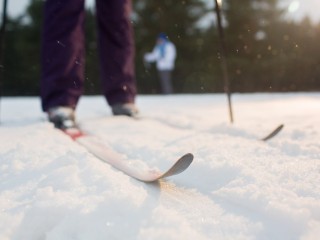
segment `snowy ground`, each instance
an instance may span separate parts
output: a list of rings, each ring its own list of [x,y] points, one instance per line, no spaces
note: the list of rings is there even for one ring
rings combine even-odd
[[[196,159],[187,171],[177,176],[152,184],[141,183],[125,175],[94,157],[82,147],[55,129],[45,121],[38,98],[5,98],[1,100],[0,151],[0,240],[58,240],[153,239],[187,239],[208,240],[216,239],[303,240],[318,240],[320,232],[320,93],[300,93],[296,94],[259,94],[233,95],[235,124],[229,124],[226,96],[220,95],[139,96],[137,102],[144,118],[135,121],[125,117],[112,117],[102,97],[82,97],[77,113],[79,122],[88,132],[93,132],[119,152],[127,154],[128,158],[140,165],[144,159],[147,164],[161,168],[184,153],[193,152]],[[267,143],[257,140],[267,134],[282,122],[286,126],[279,135]]]

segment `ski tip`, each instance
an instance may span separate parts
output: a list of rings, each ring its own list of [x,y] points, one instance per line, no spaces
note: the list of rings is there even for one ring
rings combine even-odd
[[[191,165],[192,160],[193,162],[194,156],[192,153],[188,153],[181,157],[182,158],[188,159],[185,161],[189,161]]]
[[[277,128],[273,130],[270,134],[260,140],[265,141],[266,141],[272,138],[278,134],[283,128],[284,126],[284,124],[280,124]]]
[[[194,157],[192,153],[188,153],[184,155],[179,159],[177,161],[172,167],[172,168],[163,175],[163,177],[168,177],[174,175],[176,175],[184,171],[190,166],[193,161]]]

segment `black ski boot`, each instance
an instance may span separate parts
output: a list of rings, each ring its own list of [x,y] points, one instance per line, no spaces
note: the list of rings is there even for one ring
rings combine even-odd
[[[116,104],[111,106],[112,110],[112,113],[115,115],[125,115],[131,117],[138,117],[138,110],[135,105],[134,103],[119,103],[121,104]]]

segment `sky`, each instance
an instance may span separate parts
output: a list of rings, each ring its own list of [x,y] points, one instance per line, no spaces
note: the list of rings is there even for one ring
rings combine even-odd
[[[287,10],[287,16],[296,20],[301,20],[304,16],[308,15],[315,23],[320,22],[320,15],[319,10],[320,4],[319,0],[279,0],[281,6]],[[14,17],[18,16],[23,13],[28,4],[29,4],[30,0],[8,0],[8,11],[9,15]],[[94,0],[87,0],[86,5],[91,7],[94,6]],[[1,8],[0,12],[2,13],[2,6],[4,0],[0,0],[0,8]],[[212,0],[203,0],[209,3],[214,1]]]

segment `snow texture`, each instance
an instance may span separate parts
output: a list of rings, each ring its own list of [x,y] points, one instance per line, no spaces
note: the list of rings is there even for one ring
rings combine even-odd
[[[68,240],[143,239],[252,240],[318,240],[320,235],[320,93],[297,93],[293,94],[234,94],[233,99],[235,123],[229,124],[226,96],[220,94],[211,95],[139,96],[137,100],[143,118],[135,120],[125,117],[113,117],[102,97],[82,97],[77,110],[78,121],[86,131],[94,133],[104,142],[126,157],[134,166],[164,168],[184,153],[193,152],[195,159],[191,166],[182,174],[151,184],[143,183],[133,179],[96,158],[85,149],[60,132],[54,129],[40,110],[39,98],[3,98],[1,104],[0,147],[0,240]],[[282,122],[286,126],[276,137],[267,142],[258,141]]]

